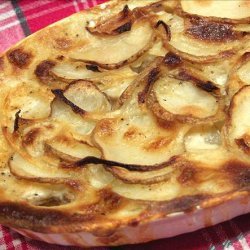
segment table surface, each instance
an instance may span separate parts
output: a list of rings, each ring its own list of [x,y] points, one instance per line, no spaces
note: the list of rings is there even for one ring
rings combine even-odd
[[[83,9],[89,8],[97,4],[104,2],[106,0],[22,0],[16,1],[0,0],[0,53],[26,36],[54,22],[70,15]],[[145,244],[119,247],[119,249],[129,250],[138,249],[148,250],[151,249],[169,249],[178,250],[183,249],[187,250],[218,249],[227,249],[246,250],[250,249],[250,213],[209,228],[202,229],[195,232],[171,238],[156,241]],[[52,249],[51,245],[37,241],[28,239],[5,227],[0,226],[0,250],[37,250]],[[76,250],[81,248],[73,247],[65,247],[53,245],[53,250]],[[96,249],[104,250],[109,249],[104,247]]]

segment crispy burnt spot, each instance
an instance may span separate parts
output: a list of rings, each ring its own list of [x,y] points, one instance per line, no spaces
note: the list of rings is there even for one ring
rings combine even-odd
[[[37,66],[35,70],[35,75],[43,82],[49,81],[54,79],[53,78],[50,74],[50,70],[57,64],[55,62],[48,60],[44,60],[46,61],[43,61],[39,64]]]
[[[147,83],[145,87],[142,91],[138,93],[138,102],[142,104],[145,103],[146,99],[146,97],[149,91],[151,86],[159,77],[160,73],[160,69],[158,67],[153,69],[149,72],[149,73],[147,77]]]
[[[17,111],[15,115],[14,128],[14,132],[18,131],[19,127],[19,122],[20,116],[19,116],[21,112],[21,110]]]
[[[33,144],[38,136],[41,132],[41,129],[39,128],[34,128],[30,130],[23,138],[22,142],[24,146],[28,146]]]
[[[72,102],[65,97],[63,91],[64,90],[58,89],[53,89],[55,90],[51,90],[54,95],[59,99],[69,106],[72,110],[74,112],[78,114],[82,115],[86,113],[86,111],[77,106]]]
[[[97,65],[91,64],[87,64],[86,67],[86,69],[94,72],[100,72],[100,71]]]
[[[160,20],[156,23],[155,28],[156,28],[158,29],[161,25],[164,29],[167,37],[168,42],[169,41],[171,40],[171,32],[170,28],[164,21]]]
[[[246,134],[247,135],[243,135],[243,137],[238,139],[235,139],[235,142],[241,150],[245,153],[250,155],[250,146],[249,144],[250,140],[250,136]]]
[[[190,27],[186,30],[186,34],[196,39],[212,42],[221,42],[232,41],[240,38],[244,36],[246,34],[243,32],[238,32],[233,30],[233,25],[228,24],[224,23],[209,22],[199,18],[191,18],[190,21],[191,27]]]
[[[19,68],[24,68],[30,64],[32,58],[32,54],[29,52],[25,52],[22,48],[18,48],[18,49],[13,50],[8,53],[7,56],[10,63],[18,67]]]
[[[178,159],[178,157],[176,156],[169,158],[169,161],[163,163],[152,165],[142,165],[130,164],[126,164],[118,162],[102,159],[95,157],[86,157],[81,160],[76,162],[72,164],[66,165],[62,165],[63,168],[75,168],[84,167],[88,165],[89,164],[94,164],[98,165],[99,164],[103,164],[105,168],[106,167],[110,168],[115,167],[119,167],[124,168],[131,171],[140,171],[138,172],[152,171],[162,169],[171,165],[175,163]]]
[[[119,34],[126,32],[131,30],[132,26],[132,22],[130,21],[122,25],[116,29],[114,31]]]
[[[237,188],[240,188],[250,190],[250,165],[245,163],[238,160],[233,160],[228,162],[224,165],[223,169],[229,176],[229,177],[233,182]]]
[[[171,52],[170,52],[166,54],[163,60],[164,64],[169,67],[172,68],[173,68],[177,67],[181,65],[183,61],[182,61],[181,57],[180,57],[175,54]]]
[[[195,76],[194,76],[185,70],[183,68],[178,74],[178,79],[185,81],[190,81],[194,83],[195,85],[208,92],[213,92],[218,93],[220,91],[219,87],[216,86],[213,82],[209,81],[204,81],[200,79],[199,79]]]
[[[195,180],[196,171],[193,167],[189,166],[188,166],[184,168],[181,173],[177,179],[177,181],[181,184],[188,184]]]
[[[129,9],[128,5],[125,5],[122,11],[116,15],[112,17],[107,20],[100,22],[94,27],[88,27],[87,25],[86,29],[91,33],[98,35],[118,35],[131,30],[133,23],[135,20],[134,12],[133,12]]]

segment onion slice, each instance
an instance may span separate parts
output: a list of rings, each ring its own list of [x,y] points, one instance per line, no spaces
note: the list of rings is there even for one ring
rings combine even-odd
[[[108,99],[106,95],[101,92],[95,85],[90,82],[81,80],[83,81],[77,81],[69,85],[67,89],[63,91],[59,89],[55,90],[52,90],[53,94],[70,107],[74,112],[78,114],[83,115],[86,113],[96,112],[100,113],[107,112],[111,110],[111,106]]]

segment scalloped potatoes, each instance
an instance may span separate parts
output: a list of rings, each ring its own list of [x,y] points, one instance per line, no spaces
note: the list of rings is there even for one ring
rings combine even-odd
[[[45,233],[83,231],[103,235],[125,226],[141,224],[170,216],[176,213],[190,211],[195,212],[229,202],[235,197],[242,196],[249,202],[250,181],[250,121],[248,112],[250,96],[249,67],[250,40],[249,29],[249,4],[245,1],[199,1],[120,1],[111,2],[84,13],[78,13],[37,33],[18,44],[1,56],[2,66],[0,70],[0,112],[1,118],[0,155],[1,159],[0,192],[0,223]],[[111,237],[105,244],[118,245],[120,241]]]

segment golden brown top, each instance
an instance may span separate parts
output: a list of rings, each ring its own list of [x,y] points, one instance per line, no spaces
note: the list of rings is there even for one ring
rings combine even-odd
[[[250,50],[249,25],[250,11],[248,1],[200,1],[114,0],[90,10],[78,13],[46,28],[29,37],[9,50],[0,57],[0,113],[1,119],[0,148],[0,223],[43,232],[73,232],[84,230],[103,235],[123,225],[133,226],[180,212],[188,212],[213,206],[241,195],[249,198],[250,184],[250,74]]]

